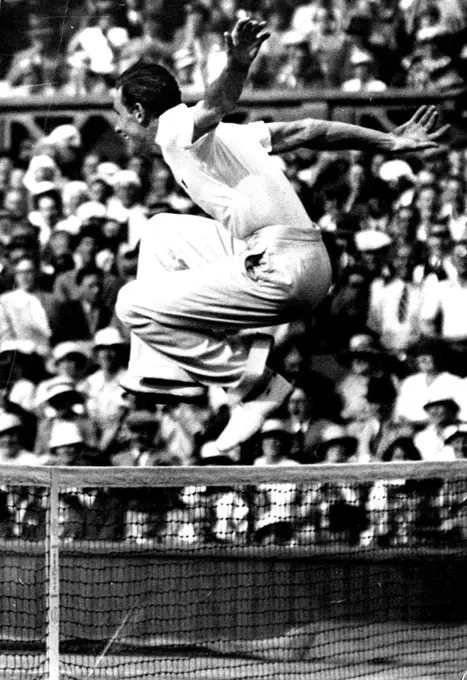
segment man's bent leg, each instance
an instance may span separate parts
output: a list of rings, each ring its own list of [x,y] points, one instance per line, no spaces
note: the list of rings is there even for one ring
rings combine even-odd
[[[211,219],[195,216],[183,216],[167,214],[160,214],[150,220],[141,240],[138,264],[137,280],[151,288],[156,285],[157,277],[164,273],[188,269],[195,269],[228,256],[244,247],[242,243],[232,238],[220,224]],[[128,370],[129,376],[128,387],[137,383],[142,378],[192,385],[194,380],[177,364],[132,333],[130,355]]]

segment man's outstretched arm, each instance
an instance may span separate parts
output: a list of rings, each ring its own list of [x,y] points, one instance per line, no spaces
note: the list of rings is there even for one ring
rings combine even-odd
[[[227,56],[227,63],[220,75],[207,89],[203,100],[193,108],[195,124],[195,139],[214,127],[228,114],[234,111],[242,92],[251,64],[255,58],[263,42],[269,37],[269,33],[264,32],[265,23],[256,21],[249,18],[243,18],[237,22],[232,32],[224,34]]]
[[[400,153],[421,151],[438,147],[438,141],[450,130],[448,125],[438,127],[438,112],[434,106],[421,106],[410,120],[390,132],[382,132],[356,125],[314,119],[310,118],[301,120],[282,123],[269,123],[268,127],[271,135],[272,153],[280,153],[302,147],[319,150],[336,150],[353,149],[373,152]]]

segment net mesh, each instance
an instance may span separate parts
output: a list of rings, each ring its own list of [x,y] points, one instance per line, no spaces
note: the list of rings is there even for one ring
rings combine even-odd
[[[59,610],[59,678],[230,678],[400,678],[460,678],[467,669],[467,588],[464,580],[467,563],[467,469],[466,465],[376,464],[372,466],[313,466],[285,470],[238,468],[106,470],[58,469],[34,473],[28,485],[28,472],[22,469],[20,483],[9,481],[2,486],[1,667],[5,677],[51,678],[46,648],[48,614],[50,529],[56,519],[59,558],[60,605]],[[55,519],[49,511],[51,490],[46,483],[48,474],[56,475],[59,510]],[[43,486],[35,485],[39,473]]]

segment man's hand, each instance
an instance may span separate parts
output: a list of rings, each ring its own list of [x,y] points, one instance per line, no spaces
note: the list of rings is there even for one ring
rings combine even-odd
[[[248,69],[255,58],[262,44],[271,34],[267,32],[262,32],[267,23],[257,21],[246,17],[239,20],[232,31],[224,33],[224,38],[227,54],[229,61],[239,66],[239,67]]]
[[[450,128],[449,124],[438,128],[438,121],[439,115],[435,106],[421,106],[415,113],[411,119],[402,125],[394,129],[392,133],[394,139],[394,143],[392,151],[396,153],[409,152],[418,152],[438,148],[439,142],[446,134]]]

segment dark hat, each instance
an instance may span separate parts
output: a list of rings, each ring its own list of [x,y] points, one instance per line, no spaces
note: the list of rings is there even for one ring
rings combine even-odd
[[[349,456],[355,452],[358,444],[358,439],[354,436],[350,435],[344,426],[332,423],[325,427],[322,431],[318,447],[320,460],[324,456],[327,450],[332,446],[338,444],[344,445],[349,451]]]
[[[443,405],[452,410],[456,412],[460,411],[460,407],[456,400],[452,396],[448,395],[438,394],[433,394],[426,402],[423,407],[426,411],[427,410],[434,406]]]

